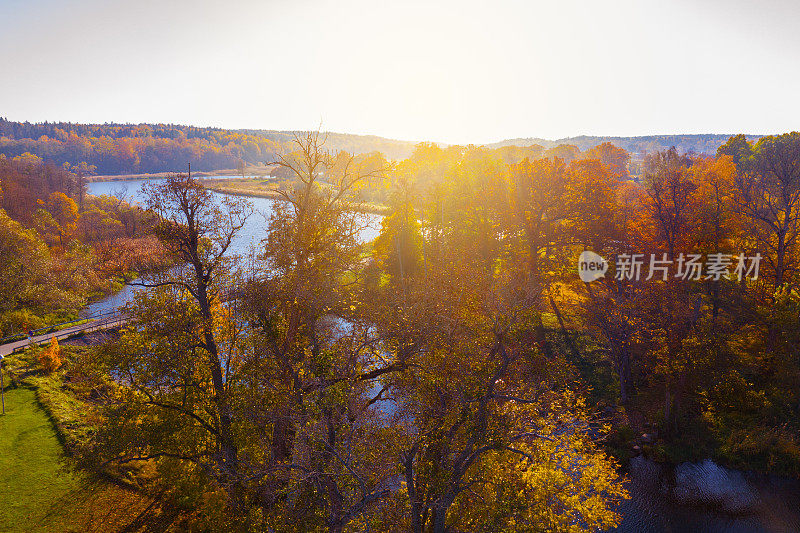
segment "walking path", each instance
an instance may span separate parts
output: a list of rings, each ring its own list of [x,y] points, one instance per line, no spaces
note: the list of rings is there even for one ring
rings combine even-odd
[[[73,336],[80,333],[86,333],[114,328],[126,324],[128,319],[121,315],[115,314],[114,315],[98,319],[93,319],[88,322],[63,329],[54,332],[37,335],[24,339],[6,344],[0,345],[0,357],[4,357],[9,355],[32,344],[43,344],[49,342],[52,338],[61,339]]]

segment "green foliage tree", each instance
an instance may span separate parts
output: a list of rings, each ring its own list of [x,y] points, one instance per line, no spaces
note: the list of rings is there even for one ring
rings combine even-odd
[[[744,164],[740,162],[741,169],[736,180],[737,197],[740,213],[751,220],[757,233],[757,241],[770,252],[766,258],[771,267],[775,287],[781,287],[795,271],[794,259],[798,236],[798,219],[800,215],[800,133],[795,132],[776,136],[763,137],[753,146],[751,154]],[[747,154],[743,145],[739,153]],[[741,139],[737,139],[737,146],[741,145]]]
[[[58,296],[52,289],[52,282],[50,278],[50,256],[46,245],[33,230],[27,230],[20,224],[9,217],[4,210],[0,209],[0,327],[4,336],[20,330],[27,331],[32,326],[39,326],[29,314],[22,311],[26,309],[48,307],[60,303]]]
[[[392,213],[383,218],[381,225],[381,231],[374,244],[375,255],[380,265],[391,277],[397,283],[402,283],[405,279],[415,276],[422,266],[422,237],[420,231],[420,224],[413,206],[408,202],[403,202],[397,206]]]

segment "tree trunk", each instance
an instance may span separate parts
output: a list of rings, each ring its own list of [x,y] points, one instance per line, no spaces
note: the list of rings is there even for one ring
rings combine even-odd
[[[540,348],[547,359],[552,360],[554,353],[546,335],[546,329],[543,323],[541,313],[537,311],[535,318],[534,331],[536,343]]]
[[[575,360],[579,359],[579,353],[576,347],[565,326],[564,320],[556,303],[552,296],[548,296],[552,308],[556,316],[558,321],[566,344],[572,353]]]
[[[446,527],[447,512],[452,502],[446,502],[438,505],[434,507],[433,520],[433,533],[445,533]]]
[[[777,235],[778,240],[777,245],[776,254],[775,277],[775,286],[776,288],[780,287],[783,283],[784,266],[786,250],[785,241],[786,235],[786,231],[779,231]]]
[[[668,381],[665,386],[665,396],[664,419],[664,424],[665,430],[668,435],[671,431],[671,407],[672,401],[670,389]]]
[[[620,384],[620,403],[625,406],[629,401],[629,397],[630,389],[629,391],[630,369],[630,355],[626,349],[622,349],[619,354],[618,365],[618,376]]]
[[[292,430],[290,426],[291,422],[289,416],[276,410],[274,414],[274,420],[273,433],[271,441],[271,462],[275,464],[281,463],[289,459],[290,451],[292,444]]]
[[[215,395],[214,399],[220,421],[220,444],[222,455],[222,466],[228,475],[233,476],[238,472],[238,451],[232,433],[232,417],[228,403],[222,373],[222,367],[218,351],[218,347],[213,334],[213,319],[208,294],[207,283],[201,269],[196,267],[198,278],[198,301],[203,321],[203,331],[205,346],[209,356],[209,362]]]
[[[415,487],[413,467],[413,461],[414,453],[410,452],[405,458],[404,462],[406,483],[409,499],[411,506],[411,529],[413,533],[423,533],[422,520],[422,505],[418,498]]]

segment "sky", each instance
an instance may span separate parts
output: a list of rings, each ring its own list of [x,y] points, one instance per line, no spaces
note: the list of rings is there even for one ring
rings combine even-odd
[[[451,143],[486,143],[516,137],[560,138],[581,135],[637,135],[687,133],[776,133],[800,129],[800,4],[795,0],[651,0],[449,1],[272,0],[248,1],[170,0],[0,0],[0,116],[23,121],[172,123],[222,127],[291,130],[312,129]]]

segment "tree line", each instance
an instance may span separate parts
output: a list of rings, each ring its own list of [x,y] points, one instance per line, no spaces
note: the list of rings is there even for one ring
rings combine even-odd
[[[188,160],[196,170],[209,171],[237,168],[241,165],[259,165],[272,160],[278,152],[291,148],[292,132],[253,129],[233,130],[166,124],[85,124],[62,122],[29,123],[11,121],[0,117],[0,152],[11,158],[27,152],[59,165],[67,164],[79,174],[121,174],[175,172],[186,168]],[[685,153],[712,154],[728,139],[726,135],[663,135],[635,137],[576,137],[551,141],[543,139],[513,139],[491,144],[486,147],[514,152],[518,148],[534,147],[541,153],[546,151],[569,158],[571,151],[586,152],[599,145],[613,144],[634,156],[633,174],[640,174],[640,161],[645,154],[664,150],[672,146]],[[399,161],[409,158],[414,151],[417,143],[393,140],[375,136],[326,133],[326,148],[334,152],[343,151],[352,154],[380,153],[390,160]],[[748,141],[756,141],[758,136],[745,136]]]
[[[164,124],[87,124],[47,122],[41,123],[15,122],[0,117],[0,153],[10,158],[30,153],[59,166],[66,165],[79,175],[150,173],[173,172],[185,169],[187,162],[191,162],[195,170],[210,171],[237,168],[241,165],[260,165],[270,160],[292,140],[292,133],[267,130],[233,130]],[[414,143],[385,139],[380,137],[330,133],[327,142],[329,149],[342,150],[353,153],[381,152],[391,158],[404,158],[411,152]]]

